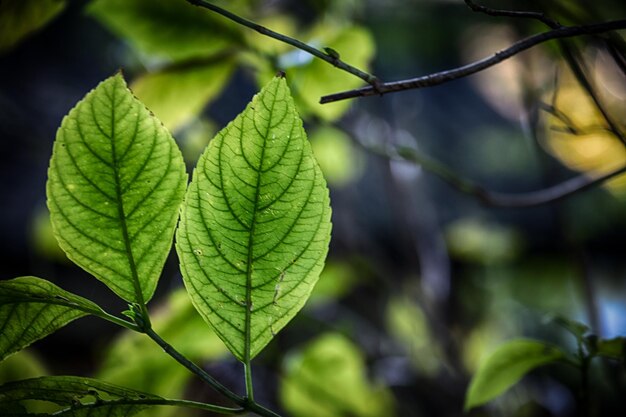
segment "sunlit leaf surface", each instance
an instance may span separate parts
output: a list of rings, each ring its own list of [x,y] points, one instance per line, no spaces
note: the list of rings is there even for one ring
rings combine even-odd
[[[199,161],[187,194],[177,235],[177,249],[186,286],[197,309],[238,359],[244,360],[254,357],[303,306],[320,274],[328,248],[331,227],[328,190],[321,172],[314,158],[285,80],[277,76],[257,95],[242,113],[213,139]]]
[[[48,173],[47,194],[53,229],[61,247],[71,260],[103,282],[126,301],[148,301],[153,294],[164,263],[170,249],[179,208],[183,198],[187,177],[181,153],[170,134],[163,126],[128,89],[122,76],[118,74],[102,82],[71,110],[58,131]]]

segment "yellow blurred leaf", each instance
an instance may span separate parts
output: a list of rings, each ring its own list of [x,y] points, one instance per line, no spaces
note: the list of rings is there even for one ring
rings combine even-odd
[[[552,114],[548,115],[546,122],[548,129],[546,137],[546,146],[549,151],[571,169],[595,175],[600,175],[626,164],[626,148],[613,134],[608,131],[606,122],[591,98],[577,82],[569,70],[563,70],[561,79],[554,106],[561,113],[569,120],[566,121]],[[623,192],[626,188],[626,176],[621,175],[605,183],[609,190]],[[576,130],[577,134],[571,133],[571,128]],[[615,110],[609,107],[608,111]]]
[[[163,123],[171,131],[175,131],[200,113],[211,100],[215,99],[225,86],[234,69],[234,63],[232,59],[224,58],[216,61],[212,59],[207,63],[201,61],[184,63],[155,72],[146,74],[137,79],[131,86],[134,93]]]

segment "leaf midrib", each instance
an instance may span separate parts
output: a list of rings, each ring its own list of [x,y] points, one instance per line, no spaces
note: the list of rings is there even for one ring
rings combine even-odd
[[[124,193],[121,187],[121,181],[115,144],[116,140],[115,135],[115,95],[116,89],[114,85],[111,95],[111,112],[110,116],[111,124],[111,144],[112,168],[114,175],[115,190],[117,202],[118,213],[124,245],[131,274],[135,296],[135,301],[142,306],[146,306],[139,280],[136,264],[134,258],[124,209],[123,198]],[[132,145],[132,142],[128,147],[129,149]]]
[[[259,167],[256,171],[257,177],[253,207],[252,218],[249,231],[248,248],[248,253],[246,269],[246,296],[245,319],[244,361],[245,364],[249,365],[251,358],[251,330],[252,308],[252,277],[254,257],[253,251],[255,230],[257,217],[257,211],[259,204],[260,190],[263,165],[265,154],[267,141],[267,137],[271,128],[271,122],[275,105],[277,101],[277,87],[274,92],[274,100],[272,100],[272,105],[269,109],[268,126],[266,130],[265,135],[261,135],[263,139],[263,145],[261,149],[261,154],[259,160]],[[267,108],[261,98],[261,105]],[[254,122],[255,111],[252,116],[252,122]],[[244,154],[242,148],[242,155]]]

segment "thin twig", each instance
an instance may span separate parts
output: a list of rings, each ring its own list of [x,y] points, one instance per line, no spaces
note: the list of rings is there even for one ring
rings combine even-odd
[[[187,0],[190,4],[211,10],[233,21],[256,31],[264,35],[295,47],[323,60],[340,69],[358,77],[368,83],[375,90],[381,81],[376,77],[342,61],[338,53],[332,50],[328,49],[328,53],[313,47],[301,41],[279,33],[265,27],[228,11],[214,4],[204,0]]]
[[[540,21],[552,29],[563,27],[560,23],[540,12],[520,11],[513,11],[509,10],[495,9],[476,4],[471,0],[465,0],[466,5],[472,10],[476,12],[484,13],[491,16],[500,17],[526,18]]]
[[[620,167],[603,174],[592,176],[582,174],[553,186],[535,191],[523,193],[503,193],[491,191],[476,183],[459,176],[443,164],[428,158],[409,148],[396,148],[394,152],[378,147],[363,145],[369,151],[391,159],[408,161],[420,166],[437,176],[457,190],[476,198],[484,204],[495,207],[510,208],[525,208],[539,206],[555,202],[561,200],[588,189],[618,175],[626,172],[626,165]]]
[[[616,30],[626,29],[626,20],[615,20],[601,23],[577,26],[563,27],[534,35],[514,43],[509,47],[497,52],[490,56],[460,67],[410,79],[378,84],[377,88],[370,86],[323,96],[319,102],[323,104],[352,98],[377,95],[412,89],[431,87],[471,75],[486,69],[537,45],[551,40],[586,35],[593,35]]]

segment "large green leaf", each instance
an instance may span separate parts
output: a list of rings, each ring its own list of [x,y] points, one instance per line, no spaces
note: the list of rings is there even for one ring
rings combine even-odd
[[[135,81],[132,85],[132,89],[139,99],[148,106],[169,130],[175,131],[195,116],[199,114],[204,107],[222,91],[234,69],[234,60],[226,57],[215,57],[209,60],[186,62],[144,75]]]
[[[208,56],[227,47],[240,39],[238,28],[221,17],[191,5],[184,0],[95,0],[89,6],[88,11],[117,35],[128,40],[142,51],[178,60],[201,56]]]
[[[200,158],[187,194],[177,235],[177,248],[184,280],[195,306],[237,358],[244,361],[255,356],[290,319],[302,308],[320,274],[328,248],[331,227],[328,188],[315,160],[284,78],[275,77],[252,101],[242,113],[216,136]]]
[[[557,347],[533,340],[518,339],[507,342],[496,349],[479,367],[472,379],[466,396],[465,409],[467,410],[485,403],[498,396],[520,380],[526,374],[537,367],[565,359],[565,353]]]
[[[43,377],[11,382],[0,386],[0,407],[3,411],[3,416],[19,416],[34,415],[28,413],[34,402],[32,400],[49,402],[50,413],[60,416],[85,417],[128,417],[150,406],[150,402],[157,402],[163,398],[157,396],[105,383],[94,379],[68,376],[59,376],[55,377]]]
[[[395,415],[393,398],[390,391],[383,386],[371,383],[367,377],[367,371],[363,355],[355,345],[342,335],[331,333],[319,337],[300,352],[287,357],[280,393],[281,404],[294,417],[333,417],[337,416],[374,417],[384,416],[391,417]]]
[[[45,280],[33,277],[21,277],[12,280],[0,281],[0,360],[20,350],[34,342],[54,332],[68,323],[87,314],[99,314],[103,311],[95,304],[88,300],[68,292]]]
[[[58,130],[48,174],[47,195],[53,229],[60,245],[70,259],[102,281],[121,297],[128,301],[141,302],[149,300],[153,294],[164,263],[170,249],[179,209],[184,193],[187,177],[181,153],[170,134],[163,126],[128,89],[122,76],[118,74],[104,81],[72,109]]]
[[[45,25],[62,11],[66,5],[66,0],[4,0],[0,2],[0,52],[3,52],[13,47],[25,38]]]

